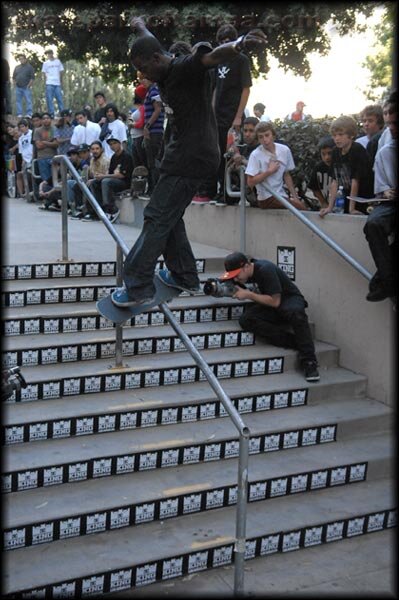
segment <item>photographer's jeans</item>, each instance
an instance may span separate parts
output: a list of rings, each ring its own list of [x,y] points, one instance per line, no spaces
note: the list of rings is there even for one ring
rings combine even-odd
[[[55,113],[54,110],[54,105],[53,100],[56,99],[58,107],[58,112],[64,109],[62,94],[62,90],[61,85],[50,85],[46,84],[46,96],[47,110],[53,118]]]
[[[306,302],[302,296],[292,296],[283,300],[283,304],[277,309],[265,306],[255,303],[247,305],[245,310],[239,319],[239,323],[244,330],[252,332],[263,337],[270,343],[280,347],[292,348],[298,350],[299,360],[302,362],[317,362],[314,344],[305,309],[307,305]]]
[[[196,263],[186,232],[183,216],[199,184],[199,180],[180,176],[168,175],[162,172],[153,192],[149,203],[144,210],[144,223],[142,232],[126,258],[124,265],[123,278],[130,298],[137,300],[153,296],[155,292],[153,279],[156,263],[162,253],[167,267],[176,281],[189,287],[194,287],[199,284]]]
[[[16,111],[17,115],[22,115],[31,116],[33,111],[32,102],[32,90],[27,87],[20,87],[16,86],[15,90],[16,98]],[[23,100],[25,100],[26,109],[27,110],[23,111]]]

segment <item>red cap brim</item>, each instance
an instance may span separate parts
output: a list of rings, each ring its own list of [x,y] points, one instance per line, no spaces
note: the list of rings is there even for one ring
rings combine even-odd
[[[227,280],[231,279],[235,277],[240,273],[241,269],[241,267],[239,268],[231,271],[227,271],[218,279],[223,280]]]

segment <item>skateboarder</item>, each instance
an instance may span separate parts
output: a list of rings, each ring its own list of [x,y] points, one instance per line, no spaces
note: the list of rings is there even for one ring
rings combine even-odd
[[[126,258],[123,273],[124,287],[113,291],[112,300],[115,305],[123,307],[149,303],[155,294],[153,279],[157,259],[162,253],[169,271],[163,274],[162,280],[168,285],[192,292],[199,289],[199,280],[194,256],[186,233],[183,215],[201,181],[211,175],[215,175],[219,159],[216,124],[211,102],[210,78],[205,75],[209,69],[226,60],[231,59],[245,48],[249,49],[266,43],[266,38],[262,31],[254,30],[232,42],[226,43],[213,50],[206,45],[199,45],[194,53],[174,58],[163,49],[159,42],[146,28],[142,18],[132,18],[131,26],[137,37],[131,48],[130,59],[134,66],[145,77],[158,84],[161,99],[168,114],[173,115],[170,138],[165,148],[158,181],[152,193],[151,199],[144,211],[144,223],[142,232]]]

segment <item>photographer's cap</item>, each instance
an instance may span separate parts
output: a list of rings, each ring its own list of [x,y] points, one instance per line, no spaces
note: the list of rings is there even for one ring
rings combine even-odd
[[[239,252],[234,252],[227,256],[224,264],[226,271],[219,279],[223,281],[223,280],[227,280],[232,279],[238,275],[241,269],[244,265],[248,263],[248,258],[243,253]]]

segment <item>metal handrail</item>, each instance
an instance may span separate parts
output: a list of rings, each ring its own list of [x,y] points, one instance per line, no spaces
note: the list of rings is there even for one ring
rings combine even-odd
[[[250,431],[243,421],[239,413],[226,393],[223,389],[214,373],[176,320],[166,303],[162,302],[159,306],[169,323],[180,338],[188,351],[205,376],[207,380],[228,413],[239,433],[239,450],[237,495],[235,555],[234,562],[234,595],[242,595],[244,590],[244,568],[246,541],[246,514],[248,491],[248,468]],[[62,250],[63,260],[68,260],[68,223],[67,212],[68,208],[67,197],[67,175],[69,171],[83,193],[88,199],[93,208],[114,239],[117,245],[117,279],[118,285],[122,280],[122,269],[123,257],[129,253],[128,247],[112,225],[94,196],[67,156],[58,154],[55,159],[60,162],[61,168],[62,196]],[[117,326],[117,360],[122,358],[122,326]]]
[[[362,275],[367,279],[371,281],[372,275],[368,271],[331,238],[326,234],[307,218],[303,212],[294,207],[289,201],[273,190],[267,183],[262,183],[269,193],[278,200],[300,220],[345,260]],[[245,254],[245,180],[242,184],[242,179],[244,171],[244,167],[240,165],[240,192],[235,192],[231,190],[231,180],[230,173],[233,167],[228,167],[226,171],[226,186],[227,192],[230,196],[235,197],[241,196],[240,210],[241,216],[241,230],[244,226],[244,234],[241,235],[241,240],[244,240],[244,250],[241,246],[241,251]]]

